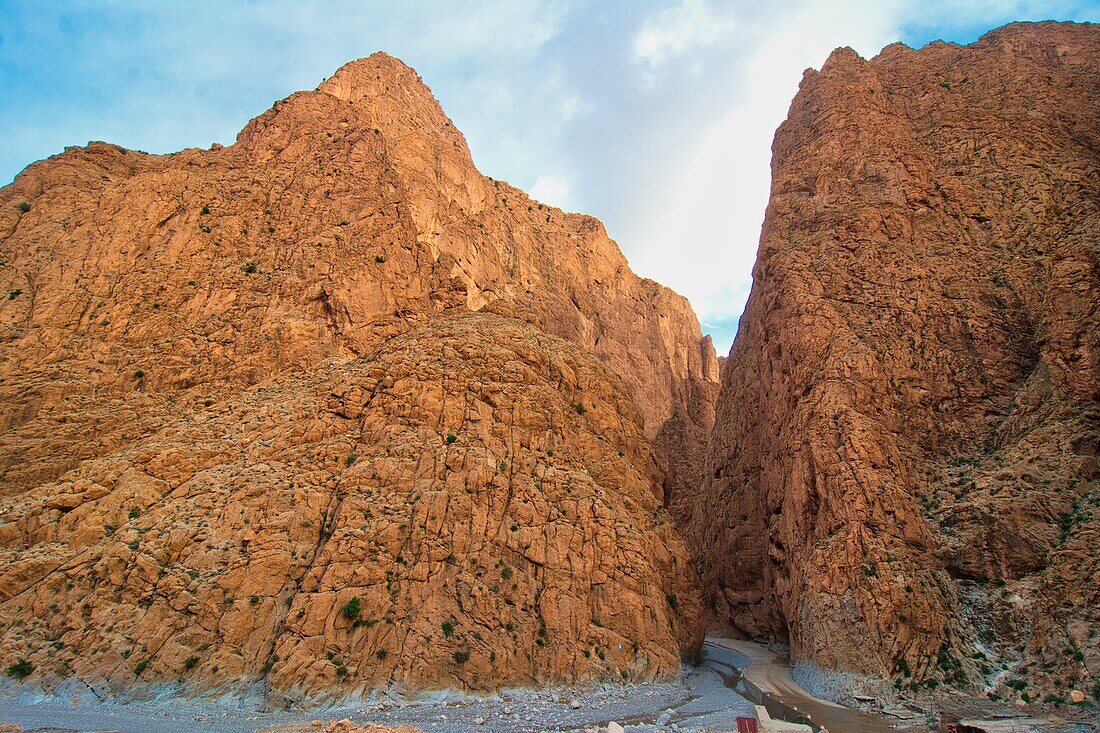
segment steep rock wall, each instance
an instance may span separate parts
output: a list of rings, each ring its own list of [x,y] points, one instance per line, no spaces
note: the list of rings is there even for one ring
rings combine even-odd
[[[773,181],[751,295],[723,376],[705,482],[694,503],[693,538],[704,566],[703,579],[717,621],[753,635],[790,639],[793,657],[826,667],[896,677],[902,685],[931,679],[959,684],[993,679],[992,657],[1009,669],[1039,662],[1033,681],[1066,683],[1100,675],[1097,623],[1098,459],[1100,300],[1100,30],[1087,24],[1015,24],[992,32],[968,47],[936,43],[917,51],[896,43],[868,62],[847,48],[835,51],[819,72],[808,71],[773,144]]]
[[[685,299],[636,276],[597,220],[545,206],[475,170],[465,142],[415,73],[393,57],[377,54],[346,65],[314,91],[294,94],[250,122],[231,146],[153,156],[98,142],[32,165],[0,193],[0,368],[0,585],[0,662],[27,659],[46,684],[73,674],[102,692],[182,680],[186,689],[260,689],[277,702],[334,698],[383,686],[490,689],[499,685],[673,676],[701,642],[701,608],[694,566],[663,505],[697,478],[717,390],[716,359]]]

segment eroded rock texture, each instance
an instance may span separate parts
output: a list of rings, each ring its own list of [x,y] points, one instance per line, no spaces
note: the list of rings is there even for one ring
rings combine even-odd
[[[968,47],[937,43],[918,51],[894,44],[868,62],[846,48],[833,53],[819,73],[809,70],[773,145],[773,184],[748,306],[724,372],[706,481],[693,510],[706,588],[719,620],[754,635],[789,638],[794,657],[828,667],[913,680],[992,681],[992,662],[1030,667],[1031,694],[1047,682],[1100,676],[1098,435],[1100,360],[1100,29],[1083,24],[1015,24],[992,32]]]
[[[303,700],[387,686],[488,688],[502,684],[675,675],[679,656],[699,644],[700,610],[694,568],[663,507],[667,494],[696,480],[717,389],[717,362],[685,299],[634,275],[597,220],[544,206],[475,170],[464,141],[412,69],[379,53],[345,66],[313,92],[296,93],[249,123],[232,146],[153,157],[98,142],[28,167],[0,196],[0,283],[7,295],[0,305],[0,662],[26,658],[43,679],[74,674],[98,688],[181,679],[191,687],[258,684],[280,699]]]

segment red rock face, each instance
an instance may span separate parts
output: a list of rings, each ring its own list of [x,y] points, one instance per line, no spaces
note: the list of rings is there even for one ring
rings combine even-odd
[[[598,221],[545,206],[475,170],[464,141],[411,68],[378,53],[345,66],[313,92],[296,93],[249,123],[233,146],[154,157],[98,142],[32,165],[0,193],[0,477],[0,662],[28,658],[44,680],[71,674],[116,688],[182,677],[197,688],[262,681],[291,700],[340,695],[389,684],[481,688],[557,680],[648,678],[678,674],[678,657],[699,645],[701,609],[692,562],[663,508],[666,497],[697,480],[717,387],[717,361],[685,299],[633,273]],[[343,611],[357,597],[360,614]]]
[[[929,678],[956,684],[992,677],[992,665],[973,655],[980,650],[1009,667],[1029,663],[1034,686],[1099,675],[1097,554],[1100,505],[1097,452],[1100,387],[1100,172],[1100,31],[1093,25],[1017,24],[994,31],[968,47],[936,43],[918,51],[894,44],[868,62],[846,48],[834,52],[820,72],[808,71],[773,144],[773,187],[748,306],[724,372],[705,484],[697,496],[692,524],[704,567],[704,584],[719,621],[751,634],[789,638],[794,656],[827,667],[895,677],[906,685]]]

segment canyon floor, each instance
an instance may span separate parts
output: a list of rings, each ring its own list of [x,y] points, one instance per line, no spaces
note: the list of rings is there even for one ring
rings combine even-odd
[[[319,711],[258,711],[244,703],[167,697],[161,701],[124,703],[64,702],[55,697],[37,697],[25,690],[0,700],[0,721],[37,733],[183,733],[200,729],[207,733],[253,733],[288,724],[306,724],[315,720],[349,720],[355,724],[412,725],[427,733],[574,733],[604,729],[613,720],[632,733],[706,733],[737,730],[737,716],[752,716],[754,702],[764,702],[774,718],[809,723],[833,732],[856,731],[860,733],[913,732],[932,730],[924,713],[901,707],[861,711],[812,696],[793,679],[787,659],[759,643],[714,636],[707,638],[701,665],[685,668],[680,682],[633,685],[605,685],[584,691],[567,689],[513,690],[487,697],[466,698],[438,693],[412,701],[384,700],[362,705],[332,707]],[[1095,729],[1080,721],[1033,718],[1009,709],[996,709],[976,699],[960,698],[952,704],[960,716],[997,718],[1005,730],[1056,733]]]
[[[428,698],[408,704],[381,702],[376,704],[308,712],[256,712],[205,701],[174,699],[160,703],[100,704],[69,705],[55,701],[0,701],[0,721],[19,724],[29,731],[114,731],[118,733],[182,733],[200,728],[209,733],[250,733],[270,726],[318,719],[415,726],[427,733],[469,733],[491,731],[514,733],[537,731],[578,731],[615,721],[636,732],[736,730],[736,716],[752,714],[752,703],[725,684],[731,667],[745,667],[749,659],[734,651],[708,647],[705,662],[696,668],[685,668],[682,682],[635,685],[608,685],[585,691],[563,689],[509,691],[487,698],[458,699]]]

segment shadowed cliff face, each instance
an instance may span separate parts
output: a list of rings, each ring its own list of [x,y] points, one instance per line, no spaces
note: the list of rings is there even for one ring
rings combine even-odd
[[[32,165],[0,193],[0,317],[0,604],[0,662],[27,657],[44,680],[72,674],[117,688],[181,677],[197,687],[261,681],[292,700],[394,684],[484,689],[500,684],[592,679],[644,679],[678,674],[678,655],[699,645],[701,611],[694,567],[663,506],[698,478],[717,391],[717,361],[685,299],[633,273],[598,221],[545,206],[475,170],[464,141],[412,69],[383,53],[347,64],[315,91],[294,94],[248,124],[233,146],[154,157],[98,142]]]
[[[918,51],[894,44],[868,62],[845,48],[834,52],[820,72],[808,71],[773,144],[773,183],[750,299],[724,373],[705,482],[694,503],[693,536],[704,567],[704,587],[719,621],[756,635],[790,638],[794,657],[829,667],[914,680],[977,681],[992,670],[972,655],[979,650],[1008,664],[1033,663],[1034,684],[1100,675],[1097,629],[1100,508],[1097,453],[1100,386],[1100,238],[1100,31],[1094,26],[1019,24],[1000,29],[965,47],[936,43]]]

